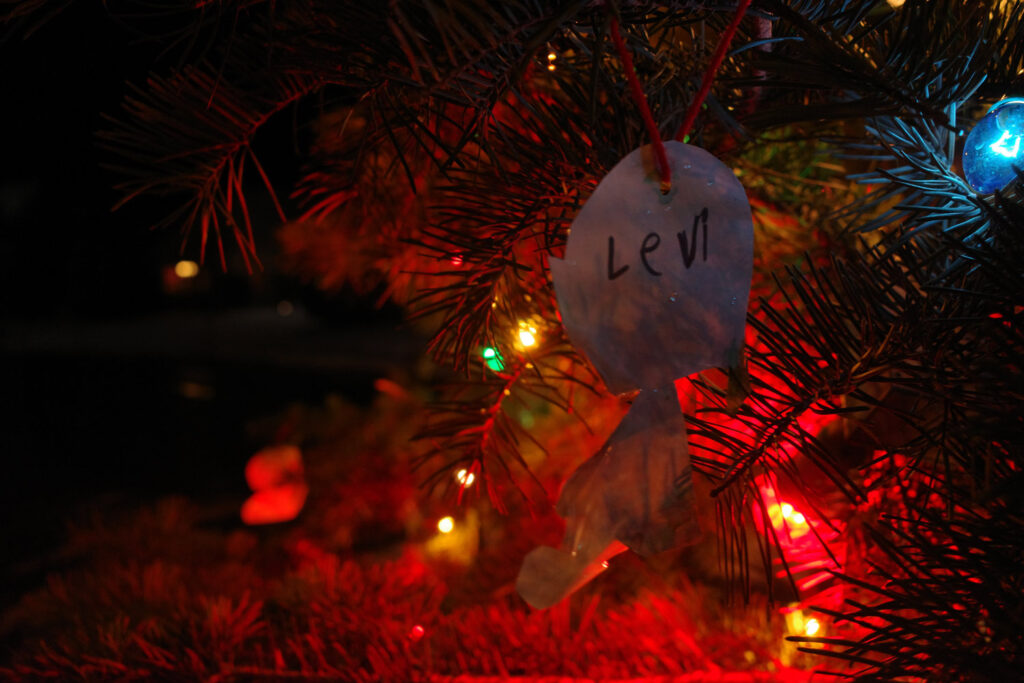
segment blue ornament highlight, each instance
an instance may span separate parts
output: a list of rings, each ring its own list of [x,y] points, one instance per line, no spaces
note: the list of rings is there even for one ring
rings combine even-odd
[[[971,187],[981,193],[990,193],[1003,188],[1017,176],[1013,166],[1024,169],[1024,98],[1011,98],[995,103],[969,134],[963,150],[962,165],[966,181]]]

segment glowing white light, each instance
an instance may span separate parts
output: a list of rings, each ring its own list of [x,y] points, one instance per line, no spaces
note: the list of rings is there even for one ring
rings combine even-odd
[[[784,503],[781,507],[781,511],[782,517],[786,519],[790,518],[794,511],[794,509],[792,505],[788,503]]]
[[[454,519],[450,516],[448,516],[443,518],[439,521],[437,526],[439,531],[446,534],[451,532],[454,528]]]
[[[1021,135],[1012,136],[1014,138],[1013,147],[1007,145],[1011,135],[1010,131],[1004,130],[1001,137],[994,143],[989,146],[991,150],[1007,158],[1014,158],[1019,154],[1021,143]]]
[[[548,61],[553,61],[557,58],[557,54],[554,52],[549,52],[547,56]]]
[[[811,618],[805,622],[804,631],[807,636],[813,636],[819,632],[821,625],[819,621],[815,618]]]
[[[460,469],[455,475],[457,480],[466,488],[470,487],[473,483],[475,479],[475,475],[469,472],[465,469]]]
[[[533,347],[537,342],[536,333],[537,335],[537,329],[531,325],[524,321],[520,321],[518,335],[520,344],[525,348]]]
[[[794,524],[801,525],[806,523],[806,519],[804,515],[798,512],[794,512],[790,518],[790,519]]]
[[[178,278],[185,279],[192,278],[197,276],[199,272],[199,265],[193,261],[187,260],[183,260],[176,263],[174,271]]]

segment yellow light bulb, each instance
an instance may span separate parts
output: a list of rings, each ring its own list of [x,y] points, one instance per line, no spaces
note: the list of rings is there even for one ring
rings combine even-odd
[[[805,623],[804,629],[805,635],[809,636],[813,636],[818,633],[821,627],[820,622],[814,618],[809,618]]]
[[[536,343],[536,338],[534,334],[527,329],[521,329],[519,332],[519,339],[521,344],[525,347],[533,347]]]
[[[784,503],[781,507],[781,513],[783,518],[788,519],[793,513],[794,509],[792,505],[788,503]]]
[[[446,534],[451,532],[454,528],[454,520],[450,515],[439,520],[438,525],[438,530],[442,533]]]
[[[465,469],[460,469],[456,474],[456,479],[466,488],[472,485],[475,479],[475,475],[469,472]]]
[[[794,512],[790,519],[794,524],[801,525],[806,523],[806,519],[803,514],[798,512]]]
[[[548,68],[549,71],[554,71],[556,68],[555,64],[551,63],[549,63],[547,68]]]
[[[198,275],[199,271],[199,267],[198,264],[190,260],[183,260],[176,263],[174,271],[178,278],[185,279],[192,278]]]

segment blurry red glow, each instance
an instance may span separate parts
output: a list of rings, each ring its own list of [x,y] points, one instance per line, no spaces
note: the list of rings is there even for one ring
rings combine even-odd
[[[425,630],[423,626],[416,624],[418,625],[413,626],[409,634],[409,638],[414,642],[420,640],[425,634]]]
[[[304,483],[293,483],[274,487],[256,492],[245,501],[241,510],[241,517],[244,523],[251,525],[273,524],[292,520],[298,515],[304,505],[308,492],[308,486]]]
[[[300,448],[286,444],[269,447],[261,450],[251,457],[245,466],[245,476],[247,483],[252,490],[257,491],[303,477],[303,466]]]
[[[245,468],[245,478],[253,493],[242,506],[241,515],[243,522],[250,525],[270,524],[293,520],[304,506],[309,490],[305,480],[301,452],[296,446],[284,444],[265,448],[251,457]]]

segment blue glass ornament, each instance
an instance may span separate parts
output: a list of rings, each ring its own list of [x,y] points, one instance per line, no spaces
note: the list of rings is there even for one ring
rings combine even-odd
[[[969,133],[964,146],[962,164],[965,178],[970,186],[980,193],[991,193],[1006,186],[1016,175],[1013,166],[1024,169],[1024,98],[1004,99],[995,104]]]

